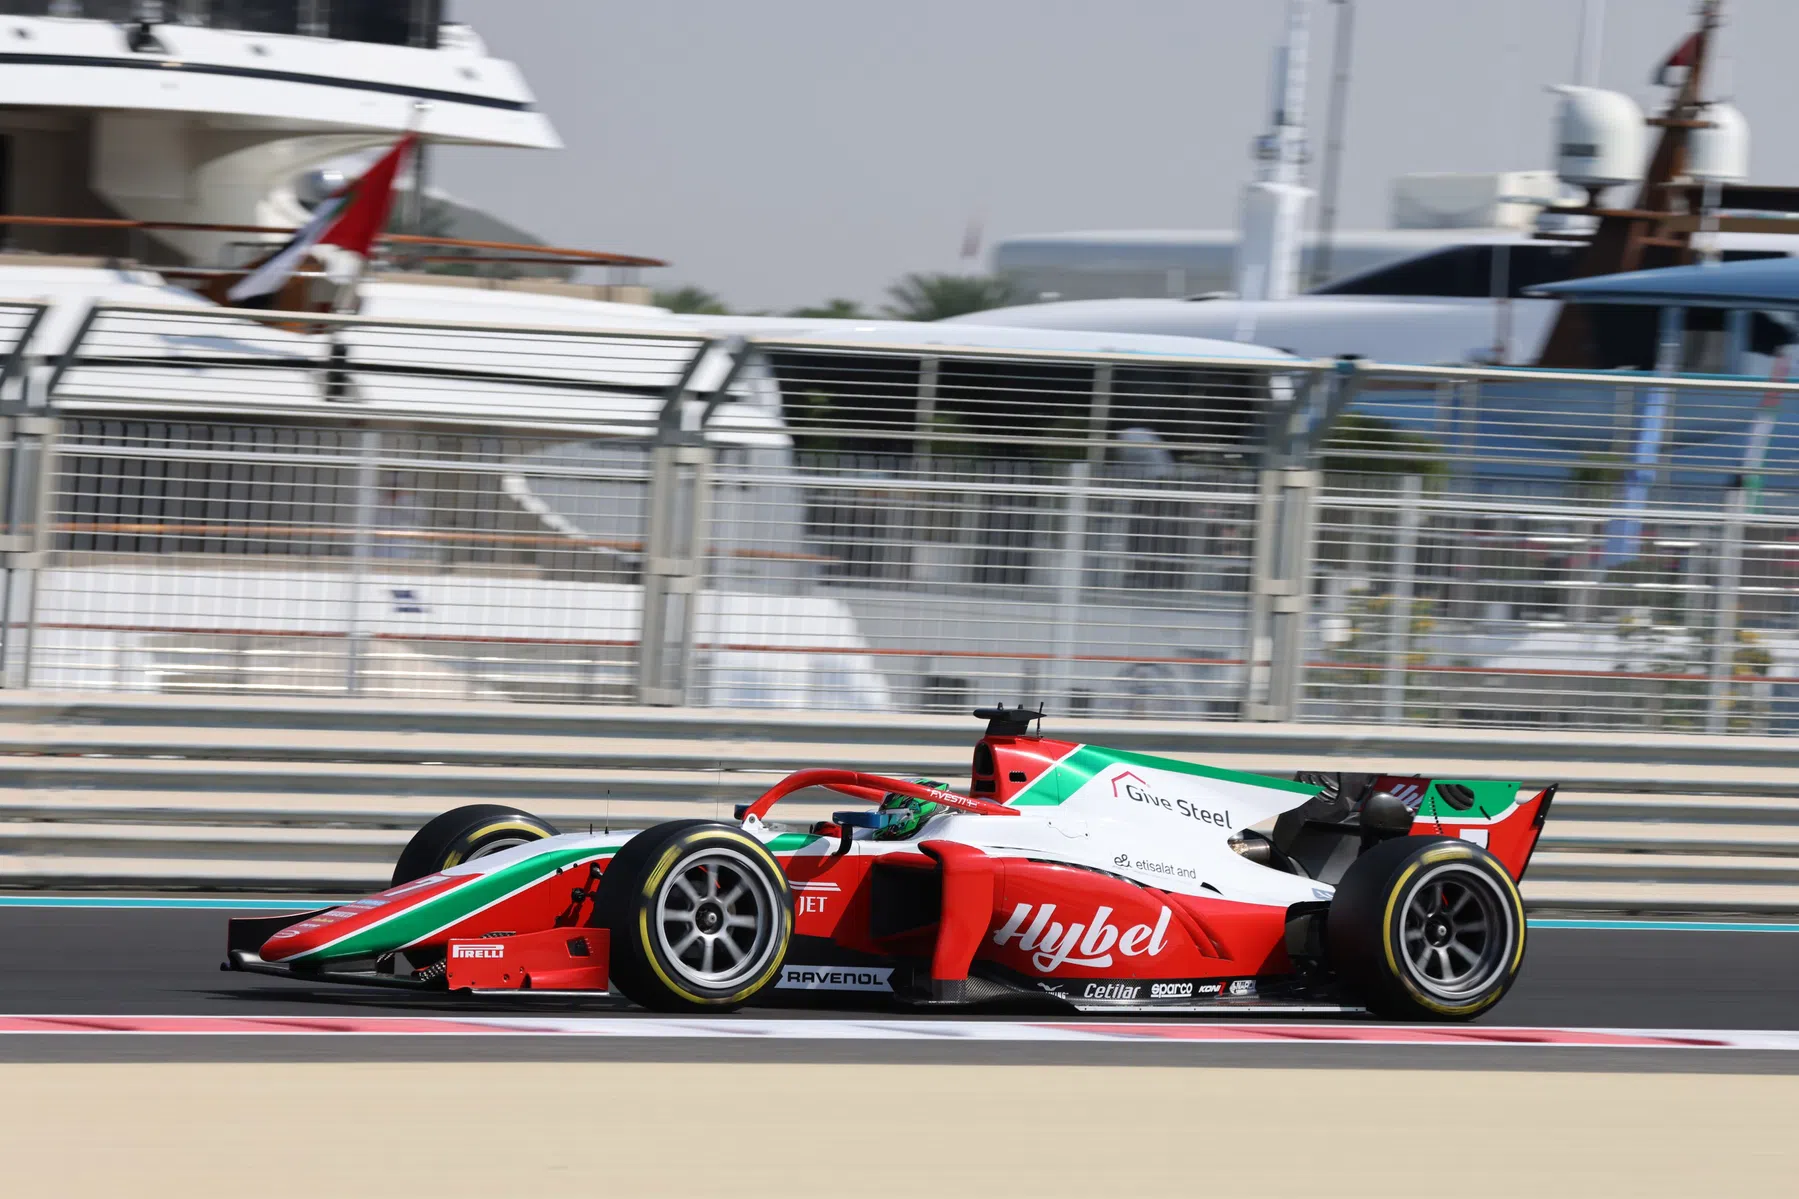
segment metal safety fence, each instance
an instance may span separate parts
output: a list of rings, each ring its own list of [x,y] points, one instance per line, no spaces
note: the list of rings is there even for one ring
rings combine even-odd
[[[1007,700],[1073,715],[1770,733],[1799,729],[1799,627],[1793,547],[1799,522],[1799,385],[1724,379],[1471,370],[901,344],[875,333],[831,341],[626,329],[472,326],[340,316],[102,305],[54,352],[22,355],[34,316],[19,318],[6,409],[5,682],[44,689],[485,699],[921,712]]]
[[[1799,424],[1790,385],[1738,380],[1379,368],[1364,373],[1357,401],[1322,443],[1312,613],[1300,714],[1303,718],[1437,724],[1758,733],[1799,731],[1799,474]]]

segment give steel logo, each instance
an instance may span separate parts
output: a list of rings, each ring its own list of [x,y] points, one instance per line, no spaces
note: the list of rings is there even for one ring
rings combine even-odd
[[[1156,794],[1140,776],[1130,771],[1124,771],[1110,779],[1115,796],[1151,807],[1179,814],[1193,820],[1226,829],[1234,828],[1228,810],[1212,809],[1184,798],[1169,798]]]

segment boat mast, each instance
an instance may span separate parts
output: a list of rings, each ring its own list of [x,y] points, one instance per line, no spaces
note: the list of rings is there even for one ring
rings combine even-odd
[[[1688,60],[1685,77],[1662,114],[1647,121],[1662,132],[1632,208],[1608,209],[1592,205],[1563,212],[1599,218],[1597,227],[1573,277],[1588,277],[1691,263],[1696,259],[1691,245],[1700,205],[1697,187],[1688,178],[1689,141],[1694,130],[1711,127],[1705,113],[1704,82],[1715,30],[1720,23],[1721,0],[1703,0],[1698,27],[1679,53]],[[1593,328],[1585,305],[1565,304],[1547,341],[1538,366],[1584,368],[1594,363]],[[1587,54],[1588,36],[1583,36],[1583,71]],[[1592,9],[1588,9],[1587,33],[1592,31]]]
[[[1332,264],[1352,50],[1354,0],[1331,0],[1337,11],[1333,50],[1332,78],[1321,193],[1321,208],[1318,239],[1310,279],[1311,286],[1315,288],[1329,281]]]
[[[1305,113],[1309,43],[1310,0],[1288,0],[1285,40],[1276,52],[1273,76],[1271,129],[1253,142],[1253,154],[1257,167],[1255,180],[1245,187],[1235,283],[1238,296],[1246,300],[1285,299],[1296,294],[1305,206],[1313,193],[1303,184],[1306,158]]]

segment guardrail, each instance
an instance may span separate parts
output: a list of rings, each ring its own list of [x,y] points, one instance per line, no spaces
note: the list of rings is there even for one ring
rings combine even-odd
[[[952,779],[963,774],[979,726],[967,718],[771,712],[286,700],[122,699],[16,693],[0,696],[0,888],[162,888],[342,893],[378,887],[411,831],[442,808],[480,800],[518,801],[564,827],[634,823],[683,815],[725,815],[792,768],[839,764]],[[1304,767],[1365,767],[1564,784],[1525,889],[1535,910],[1655,913],[1799,912],[1799,748],[1787,739],[1732,737],[1623,738],[1408,728],[1052,720],[1053,735],[1276,773]],[[809,819],[830,805],[800,801],[796,810]]]

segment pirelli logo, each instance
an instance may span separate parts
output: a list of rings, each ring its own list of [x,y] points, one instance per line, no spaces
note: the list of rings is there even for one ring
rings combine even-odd
[[[505,955],[504,945],[499,944],[460,944],[452,946],[451,959],[503,959]]]

